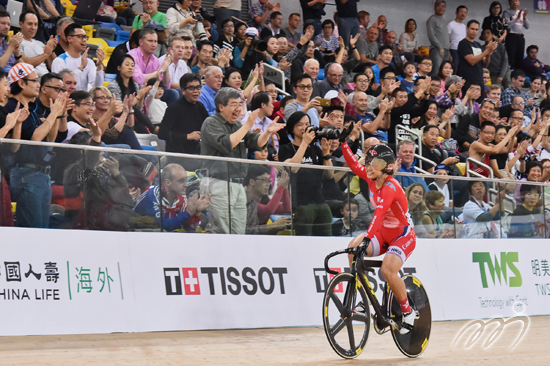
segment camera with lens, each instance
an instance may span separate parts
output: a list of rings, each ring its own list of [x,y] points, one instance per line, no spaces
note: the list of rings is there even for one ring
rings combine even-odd
[[[322,139],[323,138],[325,138],[329,140],[334,139],[339,139],[340,135],[340,133],[337,129],[330,127],[319,129],[319,127],[315,126],[310,126],[306,129],[306,133],[309,133],[311,131],[315,132],[315,137],[314,141],[318,141]]]
[[[252,38],[251,48],[255,49],[258,51],[263,52],[267,51],[267,44],[265,41],[261,40],[258,39],[251,36],[249,36],[247,37]]]
[[[194,19],[198,21],[202,21],[203,19],[203,18],[202,14],[198,13],[200,14],[194,13],[196,14],[192,16],[193,18]]]

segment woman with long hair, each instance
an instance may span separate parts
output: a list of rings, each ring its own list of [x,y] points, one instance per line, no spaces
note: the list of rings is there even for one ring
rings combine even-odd
[[[117,68],[116,78],[108,84],[107,88],[118,101],[123,101],[127,96],[134,95],[132,105],[135,115],[135,124],[134,128],[137,133],[156,133],[155,130],[158,131],[158,127],[154,126],[146,115],[142,111],[144,100],[153,86],[147,86],[140,89],[138,84],[133,80],[133,76],[135,68],[135,61],[131,55],[126,54],[122,59],[121,63]]]
[[[448,60],[447,60],[443,62],[442,63],[438,72],[438,76],[440,79],[441,86],[439,92],[440,93],[445,93],[446,89],[445,86],[445,82],[448,77],[455,74],[454,66],[452,62]]]
[[[420,57],[421,53],[418,49],[418,41],[417,37],[415,33],[417,26],[416,21],[411,18],[406,21],[404,29],[406,31],[399,36],[399,40],[398,49],[402,52],[409,62],[415,62],[415,55]]]

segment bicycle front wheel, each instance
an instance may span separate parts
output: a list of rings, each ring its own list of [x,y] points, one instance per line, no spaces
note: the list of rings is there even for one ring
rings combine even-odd
[[[370,314],[368,297],[364,287],[357,281],[356,287],[354,277],[348,273],[341,273],[333,278],[325,292],[323,307],[323,322],[325,333],[330,344],[334,351],[340,356],[347,359],[356,358],[363,350],[367,341],[370,328]],[[363,310],[359,311],[356,307],[361,301]],[[348,302],[344,300],[349,298]],[[349,303],[348,306],[343,305]]]

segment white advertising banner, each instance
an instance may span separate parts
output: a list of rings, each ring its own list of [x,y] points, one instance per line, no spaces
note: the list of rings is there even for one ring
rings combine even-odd
[[[349,238],[214,235],[171,233],[124,233],[91,231],[0,228],[0,307],[1,335],[63,334],[303,326],[318,326],[322,324],[322,296],[331,277],[323,269],[324,259],[328,253],[347,247]],[[486,239],[480,240],[441,240],[419,239],[415,250],[402,269],[403,274],[414,274],[422,281],[430,297],[433,320],[447,320],[550,314],[550,247],[545,240]],[[378,296],[382,298],[383,281],[378,268],[373,268],[367,275]],[[341,255],[330,260],[330,267],[338,271],[349,271],[348,257]]]

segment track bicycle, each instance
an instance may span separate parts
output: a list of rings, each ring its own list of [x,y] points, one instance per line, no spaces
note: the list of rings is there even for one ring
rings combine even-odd
[[[417,357],[425,350],[428,344],[431,327],[431,310],[428,295],[420,280],[411,275],[403,276],[410,305],[416,316],[413,329],[408,334],[400,334],[402,315],[399,303],[394,297],[392,291],[386,282],[384,286],[384,294],[381,306],[372,287],[366,275],[366,268],[381,267],[382,261],[370,260],[363,260],[368,244],[363,243],[356,248],[348,248],[331,253],[325,259],[324,265],[326,272],[334,275],[325,292],[323,303],[323,323],[326,336],[333,350],[340,356],[347,359],[355,358],[361,354],[367,342],[370,329],[370,304],[374,310],[372,317],[374,330],[380,335],[390,331],[399,350],[405,355],[412,358]],[[353,254],[352,266],[349,273],[339,273],[330,269],[328,263],[331,258],[341,254]]]

